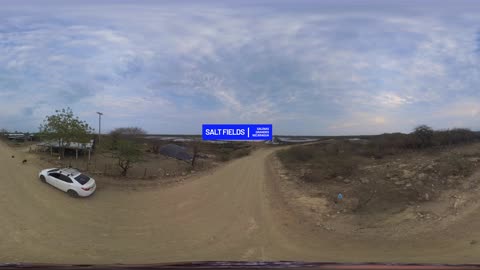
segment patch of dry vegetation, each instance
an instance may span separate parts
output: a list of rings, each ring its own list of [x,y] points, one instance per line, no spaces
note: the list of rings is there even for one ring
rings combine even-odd
[[[348,212],[391,212],[400,211],[409,205],[424,201],[431,201],[440,195],[444,190],[457,188],[467,190],[476,183],[462,181],[470,176],[480,166],[480,148],[478,144],[473,144],[478,138],[474,132],[463,129],[457,129],[438,131],[434,131],[425,126],[421,126],[410,134],[386,134],[373,137],[368,141],[336,140],[332,142],[301,146],[294,146],[278,153],[278,157],[291,176],[298,179],[311,189],[316,186],[322,186],[318,190],[317,196],[327,198],[330,203],[335,204],[337,193],[342,193],[345,197],[344,202],[340,210]]]
[[[217,145],[218,149],[216,152],[216,159],[223,162],[238,158],[240,158],[246,156],[250,154],[252,150],[252,146],[248,144],[244,143],[227,143],[223,144]]]

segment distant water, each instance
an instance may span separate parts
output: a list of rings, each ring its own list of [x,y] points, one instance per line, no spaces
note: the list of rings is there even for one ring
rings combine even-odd
[[[320,140],[318,139],[301,138],[296,138],[282,137],[278,137],[278,140],[285,142],[296,142],[300,143],[307,142],[314,142]]]

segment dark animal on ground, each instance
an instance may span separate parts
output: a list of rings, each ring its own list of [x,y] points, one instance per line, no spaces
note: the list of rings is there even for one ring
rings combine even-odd
[[[12,155],[11,158],[14,158],[16,156]]]
[[[28,161],[25,159],[21,162],[24,164]]]

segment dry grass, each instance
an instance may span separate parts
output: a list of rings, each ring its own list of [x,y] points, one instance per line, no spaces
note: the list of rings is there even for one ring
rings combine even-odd
[[[367,163],[369,159],[354,153],[354,148],[352,144],[348,142],[341,142],[343,143],[321,144],[292,147],[288,149],[280,151],[278,155],[280,159],[287,168],[294,169],[303,168],[301,175],[304,181],[317,182],[334,178],[339,176],[346,177],[353,175],[360,165]]]
[[[395,147],[383,147],[380,141],[374,141],[367,144],[359,144],[344,140],[328,144],[318,144],[306,146],[295,146],[285,150],[279,151],[278,156],[288,169],[293,169],[304,168],[303,179],[309,181],[317,181],[326,180],[340,176],[344,177],[348,177],[354,174],[359,167],[375,163],[375,160],[379,160],[387,157],[394,157],[400,154],[424,154],[432,156],[436,163],[435,169],[438,173],[438,177],[461,176],[469,176],[473,171],[474,167],[468,157],[475,157],[477,153],[469,156],[452,151],[448,151],[450,147],[423,149],[403,149]],[[439,151],[447,151],[448,154],[438,155]],[[309,174],[314,174],[317,176],[309,176]]]
[[[278,156],[293,178],[300,179],[307,191],[318,190],[316,196],[332,199],[340,192],[356,202],[354,207],[347,208],[353,212],[392,213],[405,209],[409,204],[425,201],[434,200],[446,191],[454,189],[467,189],[476,184],[470,180],[470,176],[480,167],[480,144],[476,143],[442,147],[432,147],[424,149],[402,149],[394,148],[387,151],[380,147],[377,141],[366,144],[355,143],[345,140],[341,140],[330,144],[324,144],[320,143],[306,146],[295,146],[279,152]]]
[[[238,158],[249,155],[252,150],[252,147],[247,144],[237,143],[226,143],[228,144],[223,144],[220,146],[216,146],[218,147],[216,155],[216,159],[223,162]]]

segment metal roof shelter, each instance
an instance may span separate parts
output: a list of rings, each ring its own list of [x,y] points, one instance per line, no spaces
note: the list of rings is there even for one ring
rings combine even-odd
[[[31,134],[21,133],[9,133],[4,135],[10,140],[28,140],[32,139],[33,136]]]
[[[94,144],[94,140],[92,140],[88,143],[84,143],[72,142],[65,145],[64,144],[64,149],[67,150],[75,150],[75,155],[77,160],[79,152],[84,154],[88,151],[88,160],[90,160],[91,152],[93,148]],[[38,148],[43,148],[43,150],[45,150],[50,149],[50,153],[52,156],[54,148],[56,151],[60,149],[60,143],[57,141],[45,141],[47,142],[42,142],[37,144],[37,148],[36,151],[38,151]]]
[[[85,150],[92,149],[93,145],[93,140],[92,140],[88,143],[82,143],[72,142],[68,144],[64,145],[65,149],[81,150]],[[39,146],[56,148],[60,148],[60,143],[57,141],[49,141],[45,142],[39,143],[37,145]]]
[[[170,157],[185,161],[189,161],[192,160],[192,155],[188,152],[186,148],[178,145],[172,144],[168,144],[161,147],[160,146],[159,152],[164,155]]]

